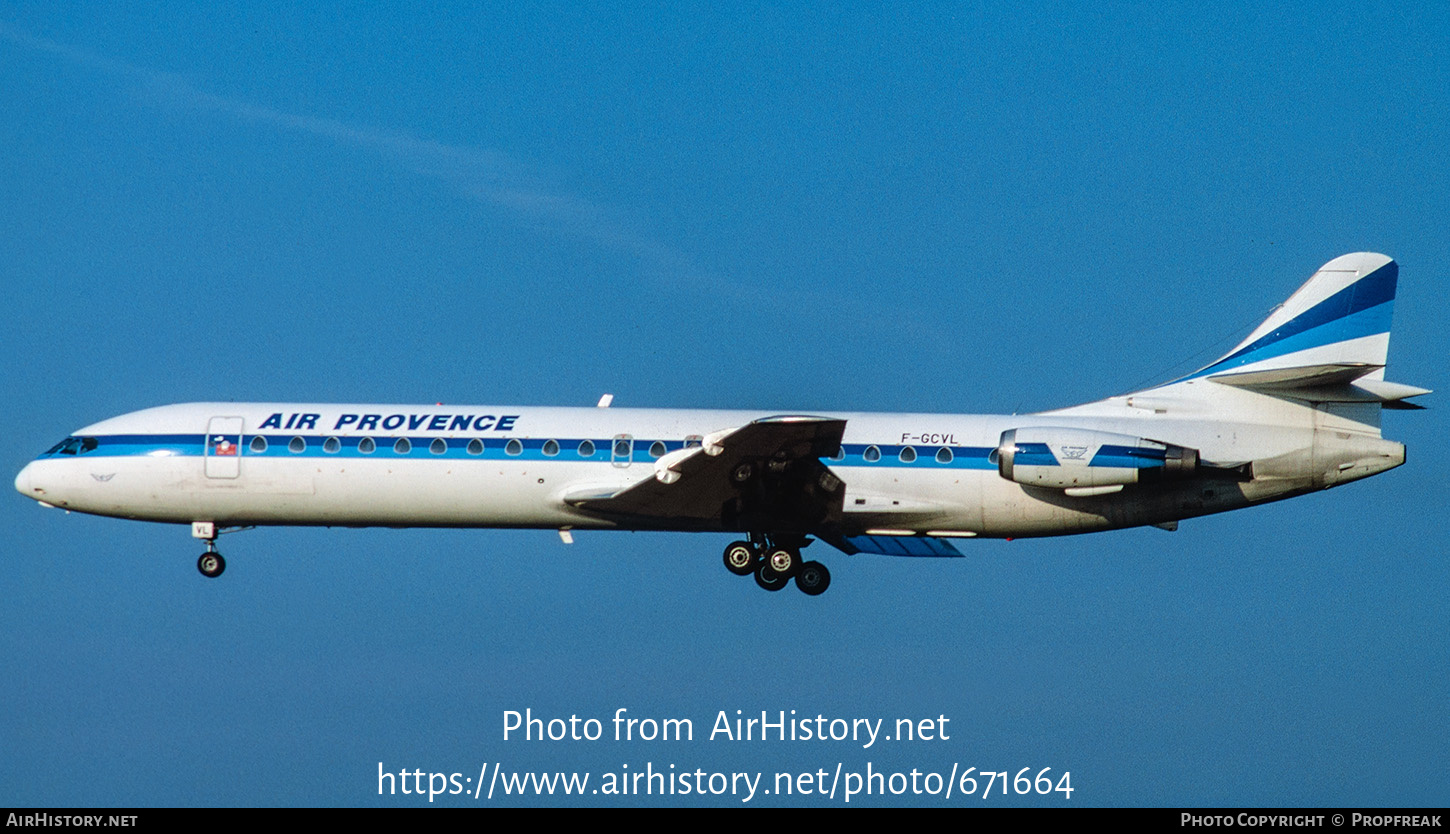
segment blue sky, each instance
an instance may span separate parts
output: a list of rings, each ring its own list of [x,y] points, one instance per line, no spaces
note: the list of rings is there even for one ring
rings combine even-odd
[[[0,457],[12,472],[76,427],[136,408],[195,399],[591,405],[606,391],[624,406],[1006,412],[1068,406],[1165,379],[1213,360],[1330,257],[1382,250],[1402,264],[1389,379],[1443,390],[1447,176],[1450,11],[1428,4],[1312,4],[1213,10],[1155,4],[1003,9],[974,4],[839,8],[330,5],[252,4],[234,10],[8,3],[0,11],[1,390]],[[828,595],[765,594],[720,566],[726,536],[583,533],[567,548],[550,532],[265,529],[222,539],[228,574],[202,580],[186,529],[49,512],[14,494],[1,502],[0,801],[14,806],[420,804],[415,796],[377,797],[377,766],[475,774],[486,761],[516,769],[845,770],[1071,770],[1075,805],[1442,805],[1450,702],[1443,420],[1432,410],[1387,414],[1384,433],[1409,445],[1406,467],[1344,489],[1159,530],[1033,541],[974,542],[953,562],[834,556]],[[949,716],[951,740],[883,747],[699,741],[720,710],[888,719]],[[502,741],[504,711],[607,719],[621,706],[637,717],[691,717],[698,740],[679,744]]]

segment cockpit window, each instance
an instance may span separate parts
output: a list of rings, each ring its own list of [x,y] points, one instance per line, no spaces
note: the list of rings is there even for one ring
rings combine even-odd
[[[67,455],[73,455],[84,454],[98,448],[98,440],[94,437],[69,437],[52,447],[46,452],[45,456],[60,454]]]

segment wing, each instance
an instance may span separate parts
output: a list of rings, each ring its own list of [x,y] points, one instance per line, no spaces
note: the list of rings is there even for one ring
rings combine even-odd
[[[565,502],[586,512],[624,521],[635,520],[654,526],[667,519],[673,527],[790,533],[807,533],[840,523],[843,510],[844,483],[818,459],[837,453],[846,425],[844,420],[806,416],[775,416],[707,436],[701,446],[678,450],[657,460],[652,476],[611,494],[588,492],[564,496]]]

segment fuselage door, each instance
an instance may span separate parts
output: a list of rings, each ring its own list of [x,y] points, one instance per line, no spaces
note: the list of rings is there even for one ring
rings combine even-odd
[[[208,478],[238,478],[239,472],[243,421],[242,417],[212,417],[209,422],[205,446],[205,473]]]

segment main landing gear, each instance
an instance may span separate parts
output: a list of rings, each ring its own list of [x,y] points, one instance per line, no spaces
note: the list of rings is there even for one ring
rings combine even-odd
[[[767,591],[779,591],[794,577],[797,588],[807,595],[815,596],[824,592],[830,585],[830,574],[824,565],[815,561],[802,562],[799,550],[811,542],[803,537],[776,537],[752,534],[751,541],[736,541],[727,546],[723,555],[724,564],[731,573],[742,576],[753,574],[758,585]]]

